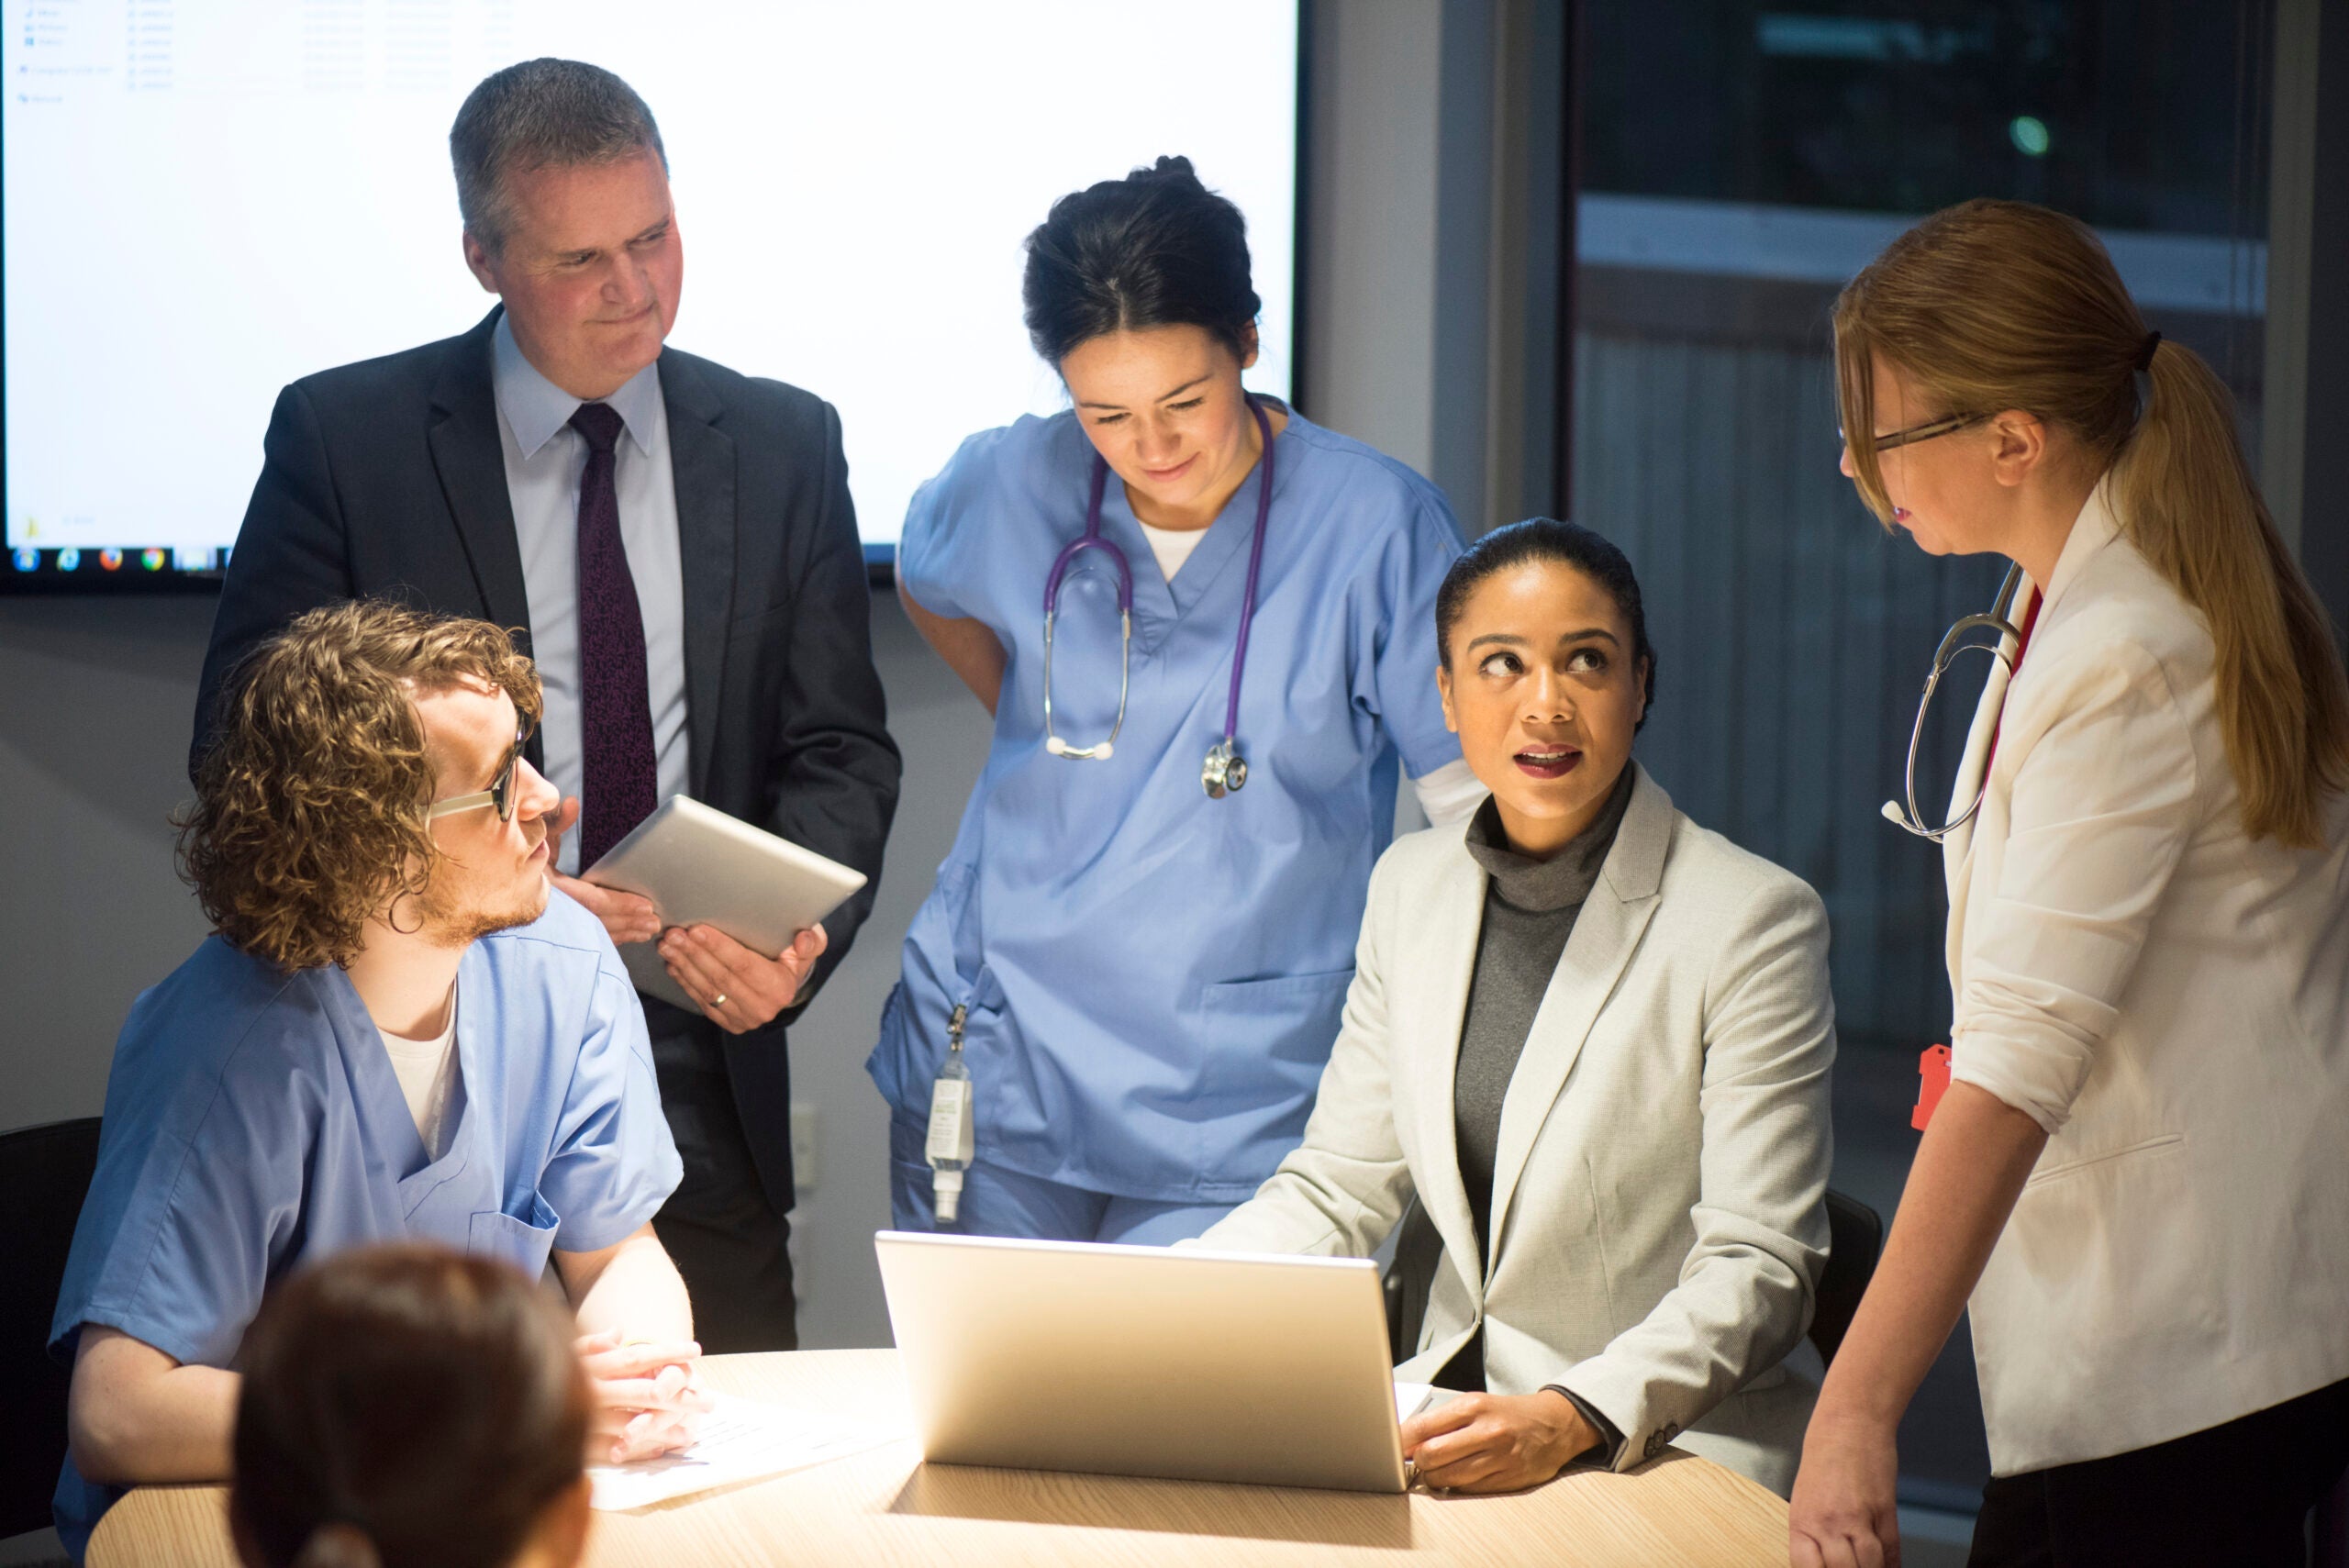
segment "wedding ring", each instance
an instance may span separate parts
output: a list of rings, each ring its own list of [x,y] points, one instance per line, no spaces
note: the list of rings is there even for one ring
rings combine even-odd
[[[728,997],[724,993],[719,993],[713,997],[711,1004],[712,1007],[722,1007],[728,1004]]]

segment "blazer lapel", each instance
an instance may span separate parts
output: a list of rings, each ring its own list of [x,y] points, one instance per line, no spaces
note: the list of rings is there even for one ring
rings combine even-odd
[[[1480,937],[1486,877],[1464,850],[1451,859],[1414,911],[1416,929],[1408,936],[1423,941],[1425,987],[1414,987],[1419,1005],[1395,1020],[1397,1050],[1404,1061],[1398,1080],[1425,1130],[1412,1173],[1419,1200],[1450,1251],[1461,1258],[1477,1260],[1474,1218],[1459,1168],[1454,1102],[1458,1050]],[[1481,1270],[1463,1270],[1473,1291],[1481,1302]]]
[[[1522,1055],[1505,1095],[1496,1161],[1491,1233],[1497,1244],[1505,1232],[1510,1203],[1538,1135],[1566,1084],[1587,1036],[1627,967],[1657,906],[1662,873],[1675,816],[1667,794],[1641,770],[1631,800],[1598,883],[1582,908],[1532,1024]]]
[[[720,428],[725,407],[689,357],[665,350],[659,362],[667,421],[680,536],[691,791],[697,798],[706,796],[718,728],[729,634],[732,620],[737,527],[737,454],[734,440]]]
[[[522,651],[529,652],[529,603],[505,467],[492,375],[490,339],[502,306],[494,308],[474,329],[457,340],[429,394],[433,411],[427,439],[439,480],[480,594],[484,616],[498,625],[522,629]]]

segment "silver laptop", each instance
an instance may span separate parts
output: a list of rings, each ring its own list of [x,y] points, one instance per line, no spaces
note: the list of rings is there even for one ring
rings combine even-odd
[[[1406,1486],[1379,1273],[1370,1261],[1275,1257],[1146,1247],[1019,1240],[882,1231],[875,1237],[880,1270],[923,1454],[929,1462],[1397,1493]]]

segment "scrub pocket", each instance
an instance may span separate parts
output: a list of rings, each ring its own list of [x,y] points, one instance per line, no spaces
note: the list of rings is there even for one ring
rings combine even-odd
[[[1285,1063],[1290,1081],[1314,1088],[1335,1042],[1353,971],[1344,970],[1208,984],[1202,990],[1202,1008],[1208,1029],[1208,1050],[1219,1059]]]
[[[1265,1173],[1300,1137],[1337,1035],[1353,971],[1347,970],[1208,984],[1202,991],[1204,1068],[1199,1101],[1208,1113],[1201,1119],[1202,1179],[1211,1182],[1237,1181],[1245,1173]]]
[[[527,1219],[497,1211],[476,1212],[471,1218],[467,1251],[470,1256],[505,1260],[534,1280],[544,1274],[560,1218],[535,1191],[530,1196],[530,1217]]]

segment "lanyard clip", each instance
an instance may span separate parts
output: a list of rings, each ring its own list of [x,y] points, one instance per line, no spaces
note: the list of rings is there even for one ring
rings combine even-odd
[[[948,1020],[950,1051],[936,1078],[925,1139],[925,1155],[933,1171],[934,1216],[941,1225],[956,1222],[965,1171],[975,1154],[972,1080],[963,1056],[967,1004],[957,1004]]]

